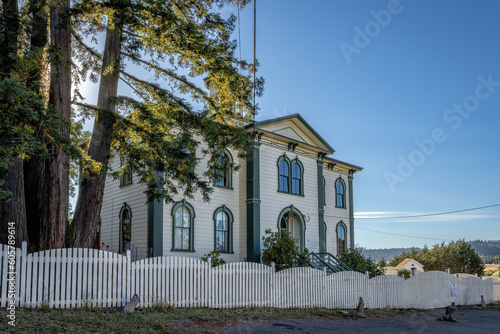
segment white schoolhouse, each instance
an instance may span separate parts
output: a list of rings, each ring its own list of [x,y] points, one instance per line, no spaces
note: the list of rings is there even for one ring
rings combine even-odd
[[[262,247],[262,238],[267,228],[276,231],[283,229],[289,230],[297,245],[302,249],[307,248],[314,253],[330,253],[336,256],[345,249],[354,245],[353,188],[353,175],[363,168],[330,157],[335,151],[299,114],[295,114],[250,124],[246,127],[252,144],[247,159],[239,159],[230,151],[222,152],[242,167],[237,172],[229,171],[215,184],[210,203],[203,202],[200,195],[193,200],[183,198],[181,194],[174,204],[156,203],[146,204],[146,185],[138,183],[132,174],[118,180],[107,177],[101,214],[100,241],[108,245],[110,251],[122,252],[130,247],[137,259],[154,256],[182,255],[199,258],[215,249],[220,251],[225,261],[259,261],[259,253]],[[120,161],[118,157],[111,162],[113,169],[120,168]],[[198,168],[204,168],[203,161]]]

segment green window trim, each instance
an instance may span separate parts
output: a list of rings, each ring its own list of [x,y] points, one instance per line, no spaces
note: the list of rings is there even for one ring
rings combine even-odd
[[[339,221],[336,227],[336,236],[337,236],[336,240],[337,250],[337,256],[341,254],[343,252],[347,250],[347,237],[348,231],[347,233],[347,228],[343,221]]]
[[[119,216],[119,252],[122,253],[126,252],[127,249],[130,249],[131,241],[132,214],[132,211],[129,205],[125,201],[120,209]]]
[[[326,180],[324,176],[322,176],[323,183],[322,185],[323,201],[323,206],[324,206],[328,205],[325,203],[327,202],[326,199]]]
[[[232,178],[233,170],[233,164],[234,164],[232,155],[231,154],[228,150],[223,150],[225,151],[220,152],[220,156],[225,155],[227,158],[225,162],[223,163],[226,165],[226,169],[224,173],[224,177],[220,179],[222,179],[222,185],[217,179],[214,183],[214,187],[233,190],[233,182]]]
[[[229,209],[224,205],[215,210],[213,215],[214,227],[214,249],[219,251],[221,253],[227,253],[231,254],[235,252],[233,252],[233,229],[234,217],[230,209]],[[218,231],[222,231],[217,229],[218,215],[222,213],[227,216],[227,250],[218,249],[217,244],[217,237]]]
[[[186,252],[195,252],[194,247],[194,224],[195,212],[193,206],[186,201],[182,200],[174,204],[171,211],[172,221],[172,247],[171,251]],[[189,214],[189,227],[180,226],[176,226],[176,212],[181,209],[185,209]],[[189,238],[187,247],[182,248],[178,248],[175,242],[176,236],[176,228],[181,234],[181,236],[184,235],[184,230],[189,229],[188,234]],[[183,214],[183,219],[184,217],[184,211]]]
[[[281,222],[284,215],[290,212],[292,212],[296,214],[296,215],[299,219],[301,229],[300,234],[300,251],[304,251],[305,247],[305,237],[306,225],[305,223],[303,214],[297,208],[292,205],[289,206],[284,208],[280,213],[278,217],[277,223],[277,227],[278,231],[282,230],[281,226]]]
[[[126,165],[123,170],[120,179],[120,188],[123,187],[133,184],[132,171],[132,170],[131,166],[125,164],[125,160],[125,158],[121,157],[120,158],[120,169],[122,169],[124,165]]]
[[[277,164],[278,174],[278,192],[283,193],[299,196],[304,196],[304,167],[301,161],[297,158],[291,160],[285,155],[283,155],[278,158]],[[297,170],[295,167],[298,167],[298,173]]]
[[[346,188],[345,183],[341,177],[339,176],[336,181],[335,184],[335,195],[336,193],[335,200],[335,206],[338,208],[346,208],[346,203],[345,198],[346,200],[345,192],[346,194]]]

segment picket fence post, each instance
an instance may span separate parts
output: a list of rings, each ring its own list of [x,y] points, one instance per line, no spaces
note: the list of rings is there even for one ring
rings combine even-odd
[[[131,299],[132,298],[131,293],[131,285],[133,284],[132,279],[133,269],[132,271],[131,256],[131,250],[127,248],[126,253],[126,268],[125,273],[126,277],[125,281],[126,287],[125,291],[126,291],[125,299],[122,298],[122,306],[125,306]]]
[[[25,297],[26,290],[25,288],[26,284],[26,280],[27,258],[27,242],[23,240],[21,250],[21,270],[19,274],[20,276],[21,285],[16,289],[20,289],[20,293],[19,306],[22,307],[25,305]]]

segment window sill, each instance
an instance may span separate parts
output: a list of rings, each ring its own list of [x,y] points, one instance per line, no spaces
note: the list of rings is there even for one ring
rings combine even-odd
[[[234,251],[217,251],[221,254],[234,254]]]
[[[189,253],[193,253],[196,251],[194,250],[178,249],[172,249],[169,251],[174,252],[180,252]]]
[[[335,208],[346,209],[348,208],[345,207],[335,206]]]
[[[214,189],[215,188],[230,190],[234,190],[233,187],[227,187],[214,185]]]
[[[278,190],[277,192],[280,193],[289,195],[301,197],[305,197],[304,195],[300,194],[295,194],[288,192],[286,192]]]
[[[120,184],[120,186],[118,187],[123,188],[134,184],[133,183],[133,182],[125,184]]]

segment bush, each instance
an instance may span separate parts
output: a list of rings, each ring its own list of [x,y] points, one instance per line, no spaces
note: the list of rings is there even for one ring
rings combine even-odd
[[[379,267],[371,257],[365,258],[360,248],[354,248],[352,249],[348,249],[339,256],[339,259],[348,266],[355,271],[363,273],[368,270],[370,278],[385,274],[383,270]]]
[[[397,276],[402,277],[403,273],[404,274],[404,278],[405,280],[411,277],[411,271],[407,269],[400,269],[399,271],[398,269]]]
[[[207,254],[204,254],[204,257],[201,257],[201,260],[205,262],[208,262],[208,257],[212,258],[211,259],[211,266],[212,268],[220,265],[226,264],[226,261],[221,257],[221,253],[215,249]]]
[[[267,229],[264,236],[262,237],[264,248],[261,252],[262,262],[267,265],[271,265],[273,261],[275,264],[275,270],[278,271],[294,267],[301,267],[308,266],[310,261],[309,252],[306,248],[304,252],[300,252],[293,239],[288,231],[274,232],[269,229]]]

